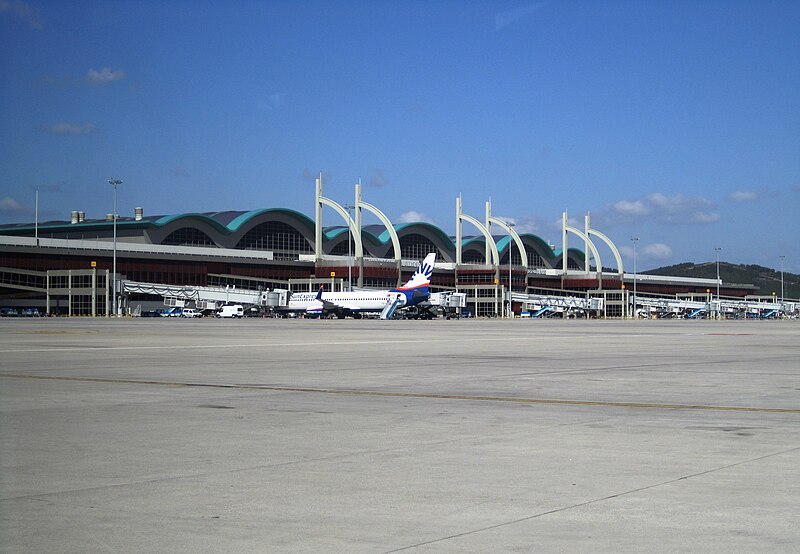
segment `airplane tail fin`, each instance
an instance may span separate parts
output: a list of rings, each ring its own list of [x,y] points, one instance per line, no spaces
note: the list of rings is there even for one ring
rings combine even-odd
[[[324,288],[324,285],[320,285],[320,287],[317,294],[315,298],[315,300],[322,300],[322,296]]]
[[[436,255],[435,253],[429,253],[419,265],[414,273],[407,283],[400,288],[402,290],[417,289],[426,287],[430,284],[431,278],[433,272]]]

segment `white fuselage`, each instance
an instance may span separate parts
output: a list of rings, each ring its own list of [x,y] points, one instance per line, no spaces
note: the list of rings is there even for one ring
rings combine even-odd
[[[310,314],[322,315],[326,313],[335,313],[339,318],[364,312],[381,312],[381,317],[390,317],[394,310],[403,306],[415,305],[429,297],[428,287],[433,273],[436,253],[429,253],[418,266],[415,272],[403,287],[387,290],[368,290],[341,292],[326,292],[321,288],[315,293],[294,293],[290,296],[288,305],[285,309],[289,311],[304,311]]]
[[[322,310],[324,303],[331,303],[337,307],[356,312],[379,312],[391,301],[399,299],[401,305],[405,304],[406,298],[403,293],[386,290],[378,290],[376,291],[362,291],[323,293],[321,298],[324,302],[319,301],[316,292],[300,293],[293,293],[288,303],[288,309],[294,311],[304,310],[309,311]]]

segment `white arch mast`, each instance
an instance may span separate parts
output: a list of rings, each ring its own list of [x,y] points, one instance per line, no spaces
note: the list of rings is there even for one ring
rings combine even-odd
[[[397,265],[398,273],[398,287],[401,274],[401,265],[402,255],[399,237],[394,227],[388,217],[380,210],[376,207],[362,200],[361,191],[361,179],[355,186],[355,202],[356,210],[355,215],[356,219],[355,224],[359,231],[359,238],[362,225],[362,214],[361,210],[364,209],[374,214],[382,222],[390,236],[394,251],[394,258]],[[363,256],[357,261],[360,268],[358,279],[358,286],[363,287]]]
[[[521,261],[526,270],[528,269],[528,261],[526,248],[517,232],[505,221],[497,217],[491,216],[491,198],[486,203],[486,227],[491,236],[491,224],[495,223],[502,227],[513,239],[521,254]],[[489,254],[487,244],[487,260]]]
[[[588,213],[585,217],[585,234],[588,236],[594,235],[601,239],[608,245],[614,256],[617,264],[618,273],[621,279],[623,278],[624,274],[623,264],[621,256],[615,244],[604,234],[590,227],[590,216]]]
[[[567,215],[566,211],[562,213],[563,243],[562,260],[562,272],[566,276],[568,267],[567,244],[567,237],[569,232],[573,233],[585,241],[587,251],[585,263],[585,272],[590,274],[590,269],[588,251],[590,250],[595,261],[597,268],[596,272],[599,279],[602,279],[602,262],[598,251],[588,234],[568,224]]]
[[[460,194],[456,200],[456,265],[461,265],[462,261],[462,222],[467,221],[476,227],[484,235],[486,242],[489,246],[492,259],[491,263],[495,268],[499,267],[500,260],[496,244],[485,226],[475,218],[462,212],[462,200]],[[488,264],[490,260],[486,260]]]
[[[355,223],[346,210],[339,204],[334,201],[322,196],[322,173],[316,180],[315,223],[315,259],[318,263],[322,258],[322,206],[326,205],[332,208],[341,215],[348,226],[355,243],[355,256],[357,260],[363,258],[363,246],[361,238],[360,230],[356,228]]]

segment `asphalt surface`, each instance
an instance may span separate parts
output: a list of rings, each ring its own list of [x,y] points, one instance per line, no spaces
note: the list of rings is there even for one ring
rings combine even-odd
[[[563,321],[491,320],[433,321],[323,320],[19,319],[0,320],[0,547],[3,552],[535,552],[798,552],[800,537],[800,321]]]

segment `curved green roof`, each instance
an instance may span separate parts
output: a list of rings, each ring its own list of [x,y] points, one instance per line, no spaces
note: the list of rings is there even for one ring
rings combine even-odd
[[[387,232],[384,233],[387,240],[383,240],[368,230],[362,227],[361,232],[362,240],[366,240],[374,244],[386,245],[391,240]],[[325,238],[330,240],[335,238],[348,231],[349,230],[347,226],[344,226],[338,227],[323,232]],[[382,233],[381,237],[383,237]]]
[[[394,225],[395,230],[399,235],[399,232],[411,226],[421,226],[429,230],[441,240],[441,242],[453,251],[455,251],[455,245],[452,239],[438,227],[432,224],[425,222],[414,222],[410,223],[405,223]],[[381,234],[381,238],[386,235],[388,241],[388,231],[386,231]]]
[[[555,250],[551,248],[549,244],[541,238],[539,236],[528,233],[520,236],[524,239],[528,238],[539,245],[544,252],[551,252],[553,256],[558,256]]]
[[[462,239],[462,248],[476,244],[480,244],[485,246],[486,243],[484,235],[479,235],[481,236],[470,237]]]
[[[323,232],[325,238],[329,239],[333,239],[344,233],[348,233],[349,229],[348,227],[336,227],[336,228]]]
[[[313,230],[315,223],[305,215],[294,210],[282,208],[269,208],[246,212],[233,219],[227,226],[232,232],[237,230],[251,220],[263,214],[275,212],[285,214],[297,220]]]
[[[153,225],[162,226],[167,225],[183,219],[200,221],[209,224],[222,234],[230,234],[236,232],[252,220],[265,214],[274,213],[279,213],[284,214],[295,220],[309,229],[313,229],[314,223],[308,217],[301,213],[294,210],[281,208],[269,208],[265,209],[253,210],[242,213],[225,225],[221,223],[208,214],[198,213],[188,213],[171,215],[162,217],[153,221]]]
[[[164,216],[152,222],[155,225],[161,227],[182,219],[191,220],[196,220],[210,225],[223,234],[229,234],[230,230],[225,226],[205,214],[197,213],[186,213],[167,216]]]
[[[544,253],[549,253],[551,256],[556,257],[561,255],[555,251],[542,239],[538,236],[530,233],[524,233],[519,235],[524,244],[526,240],[535,243],[541,248]],[[510,240],[510,236],[506,235],[497,241],[497,245],[498,251],[502,251],[507,248]]]

